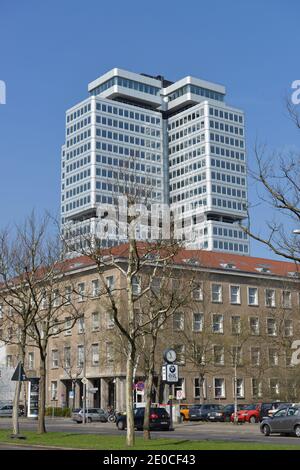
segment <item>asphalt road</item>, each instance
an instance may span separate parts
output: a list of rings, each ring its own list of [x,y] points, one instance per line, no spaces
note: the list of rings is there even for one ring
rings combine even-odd
[[[194,423],[184,422],[186,423],[175,424],[175,431],[156,431],[152,433],[153,438],[157,437],[194,440],[212,440],[248,442],[291,444],[298,445],[300,451],[300,439],[293,437],[285,437],[277,435],[266,437],[259,432],[259,424],[249,424],[235,425],[231,423],[204,423],[192,422]],[[103,423],[77,424],[67,418],[46,418],[46,426],[48,431],[57,432],[82,433],[89,433],[93,434],[98,433],[102,435],[120,435],[123,431],[119,431],[114,423]],[[25,418],[20,418],[20,430],[36,430],[37,426],[37,421]],[[0,429],[9,429],[11,425],[11,419],[7,418],[0,418]],[[142,435],[142,431],[138,431],[136,435]]]

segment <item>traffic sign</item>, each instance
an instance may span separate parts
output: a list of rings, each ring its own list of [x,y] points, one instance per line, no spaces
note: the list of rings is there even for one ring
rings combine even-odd
[[[174,364],[167,364],[162,366],[162,381],[163,381],[170,384],[175,383],[177,383],[179,379],[179,376],[178,365]]]
[[[23,366],[21,362],[19,362],[11,379],[13,381],[27,381],[27,380]]]
[[[93,387],[89,389],[89,393],[93,393],[93,394],[97,392],[98,391],[98,387]]]
[[[182,390],[177,390],[176,393],[176,400],[181,400],[185,398],[184,393]]]
[[[88,381],[89,380],[85,377],[84,376],[81,380],[81,382],[85,385],[87,385]]]

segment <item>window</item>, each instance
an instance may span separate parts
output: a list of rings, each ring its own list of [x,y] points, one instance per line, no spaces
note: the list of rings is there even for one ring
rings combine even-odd
[[[255,287],[249,287],[248,290],[248,305],[253,306],[258,306],[258,289]]]
[[[223,378],[214,378],[214,396],[216,399],[221,398],[225,398],[225,379]]]
[[[276,306],[275,297],[275,290],[273,289],[266,289],[265,292],[265,305],[269,307],[274,307]]]
[[[284,355],[285,359],[285,363],[286,367],[290,367],[294,365],[292,361],[292,353],[289,351],[285,351]]]
[[[277,334],[277,327],[276,320],[272,318],[268,318],[267,321],[267,334],[270,336],[276,336]]]
[[[237,378],[236,381],[236,387],[234,383],[233,384],[233,396],[239,398],[244,398],[244,379],[240,378]]]
[[[200,386],[201,380],[199,377],[195,377],[197,378],[194,378],[194,398],[200,398]],[[203,379],[202,382],[201,397],[205,399],[206,399],[206,388],[205,379]]]
[[[65,322],[65,335],[68,336],[66,335],[71,335],[72,333],[71,329],[72,325],[72,318],[70,317],[66,317]]]
[[[214,360],[214,364],[217,365],[224,365],[224,347],[217,345],[216,344],[213,348]]]
[[[271,348],[269,350],[269,365],[272,366],[278,366],[279,361],[279,357],[277,349]]]
[[[106,284],[110,292],[112,292],[114,289],[114,276],[109,276],[107,277],[106,278]]]
[[[195,284],[195,285],[192,291],[192,296],[193,300],[200,301],[204,300],[203,299],[203,288],[202,284]]]
[[[0,319],[3,319],[3,313],[4,311],[3,306],[4,305],[0,304]]]
[[[193,331],[196,332],[202,332],[203,330],[204,317],[203,313],[194,313],[193,316]]]
[[[54,307],[58,307],[60,304],[60,294],[58,289],[56,289],[53,293],[53,305]]]
[[[154,294],[158,295],[160,291],[161,285],[161,279],[159,278],[153,278],[151,284],[151,290]]]
[[[78,301],[83,302],[85,299],[85,283],[79,283],[78,286],[78,295],[79,293]]]
[[[106,362],[109,364],[113,362],[113,344],[109,342],[107,342],[106,345]]]
[[[85,331],[85,324],[84,317],[80,317],[78,320],[78,334],[83,334]]]
[[[289,291],[283,291],[282,294],[282,302],[283,308],[291,308],[291,292]]]
[[[214,333],[223,333],[223,315],[221,314],[213,314],[213,328],[212,328]]]
[[[284,320],[284,335],[287,337],[289,337],[293,336],[293,321],[291,320]]]
[[[233,366],[237,365],[238,366],[242,365],[242,350],[241,346],[233,346],[232,349],[232,364]]]
[[[34,352],[29,352],[28,355],[28,369],[32,370],[33,368],[34,370]]]
[[[269,382],[270,390],[271,397],[278,397],[280,390],[279,384],[279,380],[276,378],[271,378]]]
[[[57,391],[58,391],[57,381],[52,381],[51,384],[51,400],[56,401],[58,399],[58,395]]]
[[[93,312],[92,315],[92,330],[95,331],[99,329],[100,323],[99,313],[97,312]]]
[[[218,303],[222,302],[222,285],[220,284],[212,284],[212,302],[216,302]]]
[[[235,286],[230,286],[230,300],[231,304],[240,304],[240,286],[234,285]]]
[[[6,358],[6,367],[9,368],[13,367],[12,355],[7,355]]]
[[[184,314],[181,312],[176,312],[173,317],[173,329],[176,331],[180,331],[184,330]]]
[[[134,295],[139,295],[141,292],[141,281],[140,277],[136,276],[134,276],[132,280],[132,290]]]
[[[72,290],[70,286],[67,286],[65,289],[65,302],[66,304],[70,304],[71,302],[71,298]]]
[[[256,378],[252,378],[251,382],[252,388],[252,396],[255,397],[259,398],[262,397],[262,382],[260,381]]]
[[[250,329],[251,335],[259,335],[260,328],[259,327],[259,318],[257,317],[250,317]]]
[[[92,365],[95,366],[99,364],[99,345],[98,343],[96,344],[92,344],[91,351],[91,356]]]
[[[67,347],[64,347],[64,367],[68,369],[69,368],[71,367],[71,348],[69,346],[65,346]]]
[[[93,280],[92,283],[92,296],[94,297],[98,297],[100,294],[100,286],[98,278],[97,280]]]
[[[174,349],[176,352],[177,357],[176,362],[179,364],[185,364],[185,346],[183,345],[176,345],[175,344]]]
[[[251,350],[251,366],[258,366],[260,365],[260,361],[261,353],[260,348],[256,347],[252,347]]]
[[[113,313],[114,312],[110,311],[108,312],[107,313],[107,328],[113,328],[115,325]]]
[[[233,335],[237,335],[241,333],[241,320],[240,316],[232,316],[231,319],[232,333]]]
[[[79,367],[83,367],[84,363],[84,347],[83,345],[79,345],[77,348],[77,366]]]
[[[53,368],[57,368],[59,364],[59,357],[58,350],[52,350],[52,366]]]
[[[179,381],[175,384],[174,385],[174,394],[176,398],[177,391],[181,391],[183,394],[183,398],[185,398],[185,379],[183,378],[179,378]]]

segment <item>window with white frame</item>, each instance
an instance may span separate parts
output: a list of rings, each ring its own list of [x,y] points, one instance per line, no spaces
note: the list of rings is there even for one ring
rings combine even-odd
[[[251,382],[252,388],[252,396],[255,397],[259,398],[262,397],[262,383],[259,379],[255,378],[252,378]]]
[[[84,318],[83,316],[78,319],[78,334],[83,334],[85,331],[85,323]]]
[[[250,353],[251,357],[251,366],[258,366],[260,365],[261,355],[261,351],[259,347],[251,347]]]
[[[293,336],[293,321],[289,319],[285,319],[287,320],[284,320],[284,334],[286,337],[290,337]]]
[[[179,391],[183,393],[183,398],[185,398],[185,379],[183,378],[179,378],[179,381],[175,384],[174,385],[174,394],[176,399],[176,395],[177,391]]]
[[[212,302],[218,303],[222,302],[222,285],[220,284],[212,284],[212,288],[211,286],[212,292]]]
[[[184,314],[181,312],[175,312],[174,316],[173,317],[173,327],[174,331],[180,331],[184,330]]]
[[[33,368],[34,370],[34,352],[29,352],[28,355],[28,369],[32,370]]]
[[[51,381],[51,400],[56,401],[58,398],[58,386],[57,381]]]
[[[276,336],[277,334],[277,326],[276,319],[272,318],[267,318],[267,334],[270,336]]]
[[[111,276],[107,276],[106,279],[106,284],[110,292],[112,292],[114,290],[115,286],[114,276],[112,274]]]
[[[53,368],[57,368],[59,364],[59,355],[58,350],[52,350],[52,366]]]
[[[219,345],[214,345],[213,348],[214,364],[217,365],[224,365],[225,360],[224,353],[224,347]]]
[[[106,361],[109,365],[110,364],[113,362],[114,358],[113,343],[109,342],[107,342],[106,345]]]
[[[92,297],[98,297],[100,294],[100,284],[98,279],[94,280],[92,280]]]
[[[100,324],[100,319],[99,312],[93,312],[92,315],[92,330],[95,331],[99,330]]]
[[[176,344],[178,345],[174,345],[174,349],[176,353],[177,358],[176,361],[179,364],[185,364],[185,346],[181,344],[180,345]]]
[[[78,284],[78,300],[79,302],[83,302],[85,299],[85,283],[83,282]]]
[[[221,398],[225,398],[225,379],[223,378],[214,378],[214,397],[217,399]]]
[[[72,299],[72,290],[71,286],[67,286],[65,289],[65,304],[70,304]]]
[[[274,307],[276,306],[275,295],[275,290],[273,289],[266,289],[265,292],[265,305],[269,307]]]
[[[241,317],[239,316],[232,316],[231,319],[232,334],[235,335],[237,335],[241,333]]]
[[[204,317],[203,313],[193,313],[193,331],[196,332],[202,332],[203,330],[204,321]]]
[[[202,283],[195,283],[193,287],[192,294],[192,296],[193,300],[200,301],[204,300],[203,299],[203,287]]]
[[[278,351],[274,348],[269,348],[268,354],[269,358],[269,365],[272,366],[278,366],[279,362],[279,356]]]
[[[154,277],[151,282],[151,291],[156,295],[158,295],[160,293],[161,285],[161,278],[155,277]]]
[[[92,343],[91,349],[91,353],[92,359],[91,357],[92,363],[92,365],[95,366],[99,365],[99,344],[97,343],[93,344]]]
[[[259,335],[260,331],[259,317],[250,317],[249,321],[250,325],[250,331],[251,335]]]
[[[71,367],[71,347],[67,346],[65,346],[64,349],[64,367],[68,369]]]
[[[282,304],[283,308],[291,308],[292,304],[292,299],[291,292],[289,291],[284,290],[282,293]]]
[[[269,382],[270,392],[271,397],[275,398],[279,396],[280,390],[279,380],[276,378],[272,378],[268,380],[270,381]]]
[[[41,307],[42,309],[46,309],[48,305],[48,300],[46,291],[44,291],[42,292]]]
[[[65,335],[67,336],[72,334],[72,317],[66,317],[65,322]]]
[[[201,398],[199,397],[206,399],[206,384],[205,379],[201,380],[199,377],[195,377],[193,383],[194,381],[194,398]],[[201,394],[200,396],[200,387],[202,381],[202,385]]]
[[[213,314],[213,325],[212,329],[213,333],[223,333],[223,330],[224,318],[222,314]]]
[[[248,287],[248,305],[253,306],[258,306],[258,288],[254,287]]]
[[[133,295],[139,295],[141,292],[141,280],[139,276],[133,276],[132,281],[132,287]]]
[[[242,378],[237,378],[236,381],[236,386],[235,383],[233,378],[233,396],[239,398],[244,398],[244,379]]]
[[[60,304],[60,294],[59,289],[55,289],[53,293],[53,305],[54,307],[58,307]]]
[[[240,298],[240,286],[238,285],[231,285],[230,288],[230,303],[233,304],[240,304],[241,299]]]
[[[114,328],[115,324],[114,317],[114,315],[112,311],[108,311],[107,314],[107,328],[112,329],[110,328]]]
[[[288,350],[287,352],[287,349],[284,353],[285,365],[286,367],[290,367],[294,365],[292,361],[292,352]]]
[[[78,345],[77,348],[77,366],[79,367],[83,367],[84,363],[84,354],[85,356],[84,350],[84,346],[82,345]]]
[[[233,346],[231,352],[232,360],[232,364],[233,366],[237,365],[238,366],[242,365],[242,347],[240,346]]]

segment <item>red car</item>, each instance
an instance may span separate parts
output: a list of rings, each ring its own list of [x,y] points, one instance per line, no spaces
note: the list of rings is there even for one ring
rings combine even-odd
[[[246,422],[255,423],[259,422],[260,410],[260,404],[252,404],[247,406],[243,409],[237,412],[238,422]],[[230,417],[231,422],[234,422],[234,413],[232,413],[231,418]]]

